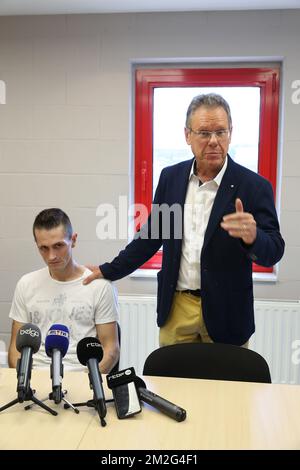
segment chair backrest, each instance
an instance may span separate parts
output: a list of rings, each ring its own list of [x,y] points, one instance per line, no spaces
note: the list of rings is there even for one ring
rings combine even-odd
[[[118,336],[119,346],[121,349],[121,329],[119,323],[117,323]],[[117,373],[119,370],[119,360],[112,369],[111,368],[110,374]]]
[[[190,378],[254,382],[271,383],[271,378],[268,364],[262,356],[251,350],[237,346],[227,344],[215,343],[181,343],[173,345],[162,347],[152,352],[147,358],[144,365],[143,374],[148,375]]]

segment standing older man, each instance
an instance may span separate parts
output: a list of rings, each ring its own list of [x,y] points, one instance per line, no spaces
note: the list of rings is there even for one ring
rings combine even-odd
[[[159,248],[163,246],[162,268],[158,275],[157,323],[160,328],[160,346],[182,342],[219,342],[244,345],[255,331],[254,318],[252,269],[252,261],[263,266],[272,266],[280,260],[284,251],[284,242],[280,234],[271,185],[267,180],[233,161],[227,153],[231,139],[232,123],[229,105],[219,94],[197,95],[192,101],[187,111],[185,132],[186,144],[190,145],[195,158],[163,169],[154,198],[154,204],[159,206],[179,204],[184,210],[184,227],[181,239],[174,237],[176,220],[161,218],[158,228],[150,219],[136,237],[111,263],[106,263],[94,269],[94,273],[86,279],[86,284],[98,277],[116,280],[128,275],[152,257]],[[170,230],[164,230],[164,223],[171,223]],[[168,231],[171,237],[163,237]]]

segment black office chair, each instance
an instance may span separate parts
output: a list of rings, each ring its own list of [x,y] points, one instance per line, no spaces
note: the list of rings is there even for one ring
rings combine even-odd
[[[241,347],[227,344],[215,343],[181,343],[162,347],[152,352],[147,358],[144,365],[143,375],[148,375],[190,378],[254,382],[271,383],[270,371],[267,363],[263,357],[254,351]]]
[[[111,368],[110,374],[113,374],[118,372],[119,370],[119,360],[112,369]],[[117,323],[118,336],[119,346],[121,350],[121,331],[119,323]]]

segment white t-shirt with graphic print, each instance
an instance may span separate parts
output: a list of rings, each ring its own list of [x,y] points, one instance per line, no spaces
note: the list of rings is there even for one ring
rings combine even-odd
[[[76,348],[78,343],[83,337],[96,336],[96,325],[104,324],[118,320],[117,291],[110,281],[103,279],[98,279],[87,285],[82,284],[83,279],[92,273],[88,268],[78,279],[64,282],[55,280],[50,276],[48,267],[44,268],[27,274],[18,281],[15,291],[9,317],[19,322],[26,323],[32,323],[41,329],[42,341],[39,351],[33,355],[33,367],[44,367],[52,361],[45,353],[45,338],[50,327],[55,323],[66,325],[70,330],[69,347],[63,361],[66,368],[82,368],[77,358]]]

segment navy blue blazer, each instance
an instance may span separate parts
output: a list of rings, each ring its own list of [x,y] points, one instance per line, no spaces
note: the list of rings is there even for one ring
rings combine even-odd
[[[284,252],[284,242],[279,231],[279,225],[271,185],[267,180],[253,172],[237,164],[228,155],[228,164],[215,198],[205,235],[200,261],[202,302],[203,315],[208,332],[213,341],[241,345],[247,341],[255,329],[254,320],[252,262],[265,266],[272,266],[280,260]],[[191,168],[194,158],[166,168],[162,170],[153,203],[152,214],[135,238],[112,262],[103,264],[100,268],[105,278],[113,281],[121,278],[134,271],[154,255],[161,246],[163,246],[162,270],[158,273],[157,316],[157,323],[160,327],[165,323],[171,308],[178,277],[181,255],[182,237],[178,238],[172,217],[169,229],[163,226],[163,219],[151,225],[156,209],[162,204],[172,205],[178,203],[183,209]],[[235,212],[235,198],[241,198],[245,211],[252,214],[257,224],[257,238],[253,245],[247,246],[239,239],[231,237],[220,225],[224,215]]]

